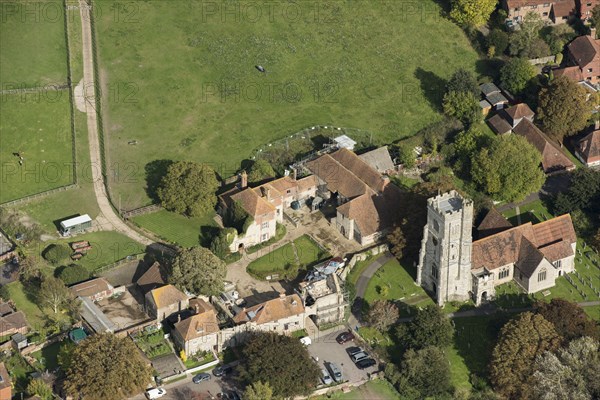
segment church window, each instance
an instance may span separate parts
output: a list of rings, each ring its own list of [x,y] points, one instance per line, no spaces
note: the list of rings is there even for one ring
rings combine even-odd
[[[432,266],[432,276],[437,279],[438,277],[438,269],[436,265],[434,263]]]
[[[434,230],[437,232],[439,232],[439,224],[437,220],[434,220],[433,223]]]
[[[542,281],[546,280],[546,270],[544,269],[538,273],[538,282],[542,282]]]
[[[434,237],[432,237],[432,242],[434,246],[437,246],[438,244],[438,242],[436,238]]]
[[[563,260],[558,260],[553,263],[554,267],[558,269],[561,268],[561,261]]]
[[[499,279],[503,279],[509,276],[509,269],[504,269],[499,272]]]

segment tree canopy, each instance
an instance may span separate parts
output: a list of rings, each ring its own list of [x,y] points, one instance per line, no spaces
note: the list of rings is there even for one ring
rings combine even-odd
[[[509,43],[509,35],[501,29],[492,29],[487,38],[487,42],[488,48],[493,47],[495,55],[501,55],[505,52],[508,47]]]
[[[476,96],[479,96],[480,92],[479,86],[476,78],[474,74],[470,71],[463,68],[460,68],[453,73],[446,85],[446,92],[464,92],[471,93]]]
[[[248,175],[248,183],[258,183],[265,180],[271,178],[275,178],[276,174],[273,168],[267,160],[259,159],[254,162],[250,168]]]
[[[390,251],[398,260],[402,259],[406,245],[406,239],[403,230],[401,226],[397,226],[387,235],[387,239],[390,245]],[[402,225],[406,225],[408,221],[404,220]]]
[[[385,300],[377,300],[370,306],[367,318],[369,325],[382,332],[387,331],[391,325],[397,321],[399,317],[399,311],[397,306],[392,302]]]
[[[51,387],[44,380],[39,378],[35,378],[30,381],[28,385],[26,390],[29,395],[33,396],[37,396],[43,400],[51,400],[53,397],[53,391]]]
[[[157,189],[157,195],[161,202],[162,206],[171,211],[190,216],[198,216],[213,210],[217,201],[216,192],[219,186],[215,171],[208,165],[181,161],[169,164],[166,174],[162,179]]]
[[[481,120],[482,118],[482,113],[477,96],[470,92],[449,91],[443,96],[443,110],[446,115],[457,119],[466,125],[470,125]]]
[[[247,386],[244,392],[244,399],[249,400],[271,400],[273,397],[273,392],[269,384],[259,381],[251,384]]]
[[[69,285],[73,284],[87,280],[90,276],[89,271],[84,266],[76,264],[71,264],[71,265],[59,267],[55,272],[56,276],[62,280],[65,285]]]
[[[591,22],[592,26],[596,28],[597,32],[597,36],[600,29],[600,4],[597,4],[592,10]]]
[[[530,59],[548,56],[551,54],[550,48],[540,36],[544,23],[539,15],[534,12],[528,12],[520,25],[520,29],[510,35],[510,45],[509,50],[511,55]]]
[[[227,255],[231,253],[229,247],[233,242],[236,232],[234,228],[226,228],[219,230],[219,233],[215,236],[213,238],[210,245],[210,250],[217,256],[223,260]]]
[[[450,378],[450,369],[449,364],[442,350],[436,347],[428,347],[418,350],[409,349],[404,355],[400,366],[400,370],[394,374],[388,374],[390,380],[399,391],[402,399],[418,400],[426,398],[445,398],[444,395],[448,395],[452,389]]]
[[[545,132],[555,139],[562,142],[565,136],[574,135],[586,127],[587,122],[591,115],[591,104],[587,99],[587,93],[585,89],[565,76],[561,76],[551,81],[547,87],[541,89],[539,94],[538,117]]]
[[[479,27],[485,25],[488,21],[497,4],[497,0],[452,0],[451,5],[450,17],[457,23],[462,26]]]
[[[144,360],[132,340],[126,337],[118,337],[112,334],[97,334],[87,338],[76,347],[73,353],[73,359],[78,361],[71,363],[66,373],[65,391],[76,398],[83,398],[92,400],[117,399],[123,399],[139,392],[147,386],[151,379],[151,370]]]
[[[74,307],[77,308],[75,297],[71,290],[65,286],[62,280],[51,276],[46,278],[41,282],[41,286],[38,295],[40,304],[50,308],[55,315],[65,309],[72,312]]]
[[[321,375],[320,369],[312,360],[306,348],[298,339],[271,332],[254,332],[246,342],[242,351],[244,358],[238,370],[241,381],[250,384],[260,381],[271,386],[273,397],[291,397],[310,393],[316,386]]]
[[[500,77],[502,86],[514,94],[519,94],[524,91],[529,83],[536,75],[536,71],[533,65],[529,63],[526,59],[520,58],[512,58],[500,69]]]
[[[472,179],[482,190],[496,199],[510,202],[523,200],[529,194],[540,190],[545,180],[545,176],[540,167],[542,158],[538,150],[523,137],[518,135],[511,135],[507,136],[498,136],[493,139],[489,147],[483,148],[472,159]]]
[[[545,319],[553,324],[558,334],[562,336],[565,340],[570,341],[585,336],[600,339],[600,329],[595,321],[589,318],[583,309],[578,304],[562,299],[553,299],[548,303],[539,301],[535,306],[535,312],[543,316]]]
[[[199,246],[187,249],[182,249],[175,258],[171,266],[168,281],[182,290],[186,290],[193,293],[211,296],[220,293],[223,289],[223,283],[226,273],[226,266],[224,262],[207,249]]]
[[[490,379],[496,390],[501,394],[510,398],[520,398],[520,394],[526,387],[531,376],[536,358],[547,350],[552,351],[556,350],[560,344],[561,338],[552,324],[539,315],[529,312],[525,312],[503,326],[500,333],[498,342],[493,351],[490,367]]]
[[[452,342],[454,333],[454,328],[450,320],[441,310],[437,305],[430,305],[418,311],[414,319],[407,324],[400,324],[397,330],[397,336],[405,348],[421,349],[429,346],[442,347],[448,346]]]
[[[53,264],[57,265],[66,260],[70,256],[72,252],[70,248],[67,244],[61,243],[56,244],[52,244],[45,248],[42,255],[47,261]]]

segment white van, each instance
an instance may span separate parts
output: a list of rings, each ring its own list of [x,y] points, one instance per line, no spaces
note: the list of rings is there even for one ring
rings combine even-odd
[[[154,388],[146,390],[145,394],[147,399],[151,400],[156,399],[163,397],[167,393],[165,389],[160,387],[158,388]]]

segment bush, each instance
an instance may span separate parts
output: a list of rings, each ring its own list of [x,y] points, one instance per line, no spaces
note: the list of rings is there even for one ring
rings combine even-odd
[[[63,266],[59,268],[55,271],[55,276],[62,280],[65,285],[70,285],[81,282],[87,280],[90,276],[89,271],[84,267],[80,265],[75,264],[71,264],[68,266]]]
[[[68,258],[72,252],[68,245],[64,244],[51,244],[44,250],[42,255],[44,259],[51,263],[56,265],[60,263]]]

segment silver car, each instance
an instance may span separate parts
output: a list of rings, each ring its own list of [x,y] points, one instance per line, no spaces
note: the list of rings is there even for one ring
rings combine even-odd
[[[321,369],[322,375],[321,379],[325,385],[330,385],[333,381],[326,368]]]
[[[335,364],[333,363],[328,363],[328,368],[331,373],[332,376],[334,381],[339,383],[343,381],[343,377],[341,369]]]
[[[367,358],[369,357],[369,355],[363,351],[360,352],[352,355],[351,358],[354,363],[358,363],[357,362]]]

